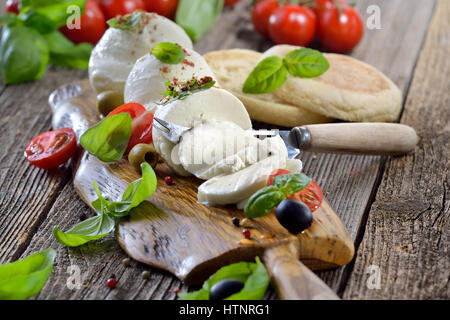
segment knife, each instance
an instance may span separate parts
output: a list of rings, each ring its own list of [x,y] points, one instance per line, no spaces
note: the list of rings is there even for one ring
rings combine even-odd
[[[366,155],[404,155],[414,150],[419,140],[417,133],[413,128],[406,125],[393,123],[332,123],[330,124],[320,124],[295,127],[290,130],[279,130],[279,135],[284,141],[288,149],[289,158],[295,158],[300,152],[300,150],[305,151],[323,153],[353,154]]]
[[[290,159],[297,157],[300,153],[300,150],[323,153],[338,153],[368,155],[401,155],[406,154],[414,150],[419,140],[415,130],[411,127],[402,124],[388,123],[332,123],[330,124],[320,124],[295,127],[290,130],[254,130],[253,134],[258,137],[265,136],[265,137],[278,135],[282,138],[286,145],[288,150],[288,155]],[[158,118],[154,116],[154,127],[158,130],[170,141],[174,143],[179,143],[182,134],[192,129],[189,127],[185,127],[173,124]]]

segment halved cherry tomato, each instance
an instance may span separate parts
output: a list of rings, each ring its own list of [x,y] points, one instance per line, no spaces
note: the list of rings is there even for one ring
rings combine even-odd
[[[311,212],[313,212],[317,210],[321,205],[323,200],[323,193],[321,189],[315,181],[311,181],[311,183],[304,189],[299,192],[287,197],[293,199],[302,201],[304,203],[310,208]]]
[[[107,20],[115,17],[118,15],[124,15],[133,12],[137,10],[145,10],[145,6],[143,0],[101,0],[100,2],[102,10]]]
[[[77,144],[76,135],[72,128],[63,128],[61,129],[47,132],[39,135],[33,139],[31,141],[26,148],[25,155],[28,161],[35,166],[46,170],[55,168],[69,160],[75,153],[77,148]]]
[[[252,22],[256,31],[258,31],[262,36],[269,37],[268,25],[270,16],[273,12],[279,6],[279,2],[275,0],[262,0],[255,3],[252,9],[251,16]]]
[[[174,19],[176,12],[178,4],[178,0],[144,0],[145,6],[147,11],[150,12],[154,12],[170,19]]]
[[[325,50],[340,53],[345,53],[353,50],[360,41],[364,32],[364,28],[362,20],[358,12],[352,7],[343,3],[340,11],[335,4],[326,4],[326,8],[322,10],[317,10],[317,32],[318,38]]]
[[[323,193],[321,189],[316,182],[313,181],[304,189],[294,194],[286,196],[287,198],[301,201],[307,205],[312,212],[316,211],[320,207],[323,200]],[[269,176],[267,182],[267,186],[272,185],[274,177],[280,175],[284,175],[292,173],[291,171],[283,169],[275,169]]]
[[[300,46],[308,46],[314,38],[316,29],[316,17],[314,12],[309,8],[303,6],[293,5],[285,5],[274,10],[272,14],[270,15],[268,27],[270,37],[276,44],[288,44]]]
[[[152,134],[153,114],[145,109],[141,104],[137,103],[128,103],[118,107],[108,114],[108,117],[114,115],[121,113],[127,113],[131,116],[132,120],[132,131],[131,135],[125,154],[128,154],[135,145],[142,143],[148,144],[152,142]]]
[[[88,42],[94,45],[100,40],[106,30],[106,21],[103,13],[100,8],[99,4],[94,0],[87,0],[84,13],[80,19],[80,29],[70,29],[66,26],[61,27],[60,30],[65,36],[73,42],[76,43]]]
[[[286,175],[292,173],[291,171],[284,169],[275,169],[269,176],[269,177],[267,181],[267,186],[273,185],[273,180],[276,176],[281,175]]]
[[[20,0],[8,0],[6,3],[6,12],[11,13],[19,14],[19,12]]]
[[[108,115],[108,117],[114,115],[122,113],[127,113],[131,116],[132,120],[141,115],[146,111],[145,107],[138,103],[128,103],[120,106],[116,108],[111,112]]]

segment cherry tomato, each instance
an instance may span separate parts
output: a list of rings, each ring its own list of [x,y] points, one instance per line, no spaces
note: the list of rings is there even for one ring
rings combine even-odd
[[[115,17],[119,15],[124,15],[133,12],[137,10],[145,10],[145,5],[143,0],[101,0],[100,2],[102,10],[104,14],[106,19],[108,20]]]
[[[325,50],[340,53],[345,53],[351,51],[360,41],[364,32],[364,28],[362,20],[358,12],[352,7],[342,3],[340,13],[337,6],[333,5],[329,6],[318,14],[317,32],[318,38]]]
[[[273,181],[274,177],[278,176],[279,175],[286,175],[292,173],[291,171],[283,169],[275,169],[269,176],[269,177],[267,181],[267,186],[273,185]]]
[[[122,113],[127,113],[131,116],[132,120],[141,115],[146,111],[145,107],[138,103],[128,103],[120,106],[116,108],[111,112],[107,115],[109,116],[107,117]]]
[[[170,19],[174,19],[176,12],[178,4],[178,0],[144,0],[146,9],[149,12],[154,12]]]
[[[33,139],[31,141],[26,148],[25,153],[27,159],[32,165],[46,170],[55,168],[69,160],[75,153],[77,148],[77,144],[76,135],[72,128],[63,128],[61,129],[47,132],[39,135]]]
[[[6,5],[6,12],[11,13],[19,14],[19,12],[20,0],[7,0]]]
[[[129,103],[118,107],[109,114],[108,113],[108,117],[114,115],[121,113],[128,113],[131,117],[133,121],[132,124],[132,131],[131,135],[125,154],[128,154],[135,145],[142,143],[148,144],[152,142],[152,135],[153,113],[146,111],[145,107],[138,103]]]
[[[241,1],[242,0],[225,0],[225,1],[224,5],[227,6],[232,6]]]
[[[323,193],[321,189],[317,184],[315,181],[311,181],[311,183],[304,189],[299,192],[287,197],[292,199],[299,200],[306,204],[312,212],[316,211],[321,205],[321,204],[323,200]]]
[[[86,3],[85,10],[84,14],[80,17],[80,29],[69,29],[66,25],[59,29],[68,39],[75,43],[87,42],[95,45],[101,38],[106,30],[106,21],[103,13],[100,8],[99,4],[94,0],[88,0]]]
[[[274,10],[279,7],[279,2],[274,0],[263,0],[259,1],[253,6],[251,16],[252,22],[254,26],[255,30],[265,37],[269,37],[269,32],[268,27],[269,19]]]
[[[316,182],[312,181],[305,189],[304,189],[294,194],[287,196],[287,198],[301,201],[307,205],[312,213],[320,207],[323,200],[323,193],[321,189]],[[291,171],[283,169],[276,169],[270,174],[267,182],[267,186],[272,185],[274,177],[280,175],[284,175],[292,173]]]
[[[285,5],[274,10],[269,19],[268,29],[270,37],[276,44],[288,44],[300,46],[308,46],[315,36],[316,24],[316,17],[313,11],[307,7],[292,5]]]

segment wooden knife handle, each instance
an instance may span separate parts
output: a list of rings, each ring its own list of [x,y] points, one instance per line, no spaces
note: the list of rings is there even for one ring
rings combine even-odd
[[[335,300],[339,298],[323,281],[303,264],[299,261],[298,249],[292,243],[286,243],[266,249],[264,256],[264,261],[270,275],[272,284],[273,284],[281,300]]]
[[[389,123],[335,123],[333,124],[319,124],[293,128],[290,135],[290,142],[298,145],[301,150],[307,151],[327,153],[368,154],[379,155],[400,155],[408,153],[414,150],[418,142],[418,137],[414,129],[406,125]]]

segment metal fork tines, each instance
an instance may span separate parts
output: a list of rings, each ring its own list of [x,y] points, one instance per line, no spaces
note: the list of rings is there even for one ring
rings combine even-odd
[[[164,120],[154,117],[153,127],[160,131],[162,135],[170,141],[176,144],[180,141],[181,137],[183,134],[191,129],[190,127],[186,127],[177,125],[175,125]]]

